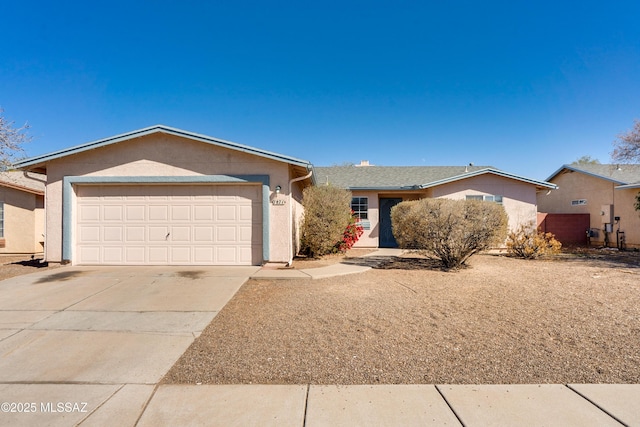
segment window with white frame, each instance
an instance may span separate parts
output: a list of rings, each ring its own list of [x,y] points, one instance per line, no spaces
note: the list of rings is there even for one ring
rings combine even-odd
[[[503,202],[503,196],[499,195],[467,195],[465,200],[476,200],[494,202],[500,204],[504,203]]]
[[[354,216],[360,220],[368,220],[368,197],[353,197],[351,203],[351,208],[354,213]]]

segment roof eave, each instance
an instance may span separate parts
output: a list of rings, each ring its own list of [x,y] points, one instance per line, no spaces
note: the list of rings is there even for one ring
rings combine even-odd
[[[40,166],[49,161],[94,149],[136,138],[150,135],[156,133],[164,133],[187,138],[198,141],[239,151],[282,162],[305,167],[310,167],[311,163],[305,160],[295,158],[229,141],[211,137],[161,125],[157,125],[95,141],[23,160],[15,163],[13,167],[17,169],[23,169],[33,166]]]
[[[618,189],[640,189],[640,183],[633,183],[629,184],[619,185],[615,187],[616,191]]]
[[[424,188],[429,188],[473,177],[489,173],[507,178],[516,180],[535,185],[537,188],[556,189],[559,187],[555,184],[544,181],[540,181],[524,177],[499,170],[490,168],[487,168],[458,175],[424,184],[419,187]]]
[[[564,170],[568,170],[574,172],[578,172],[593,177],[606,180],[620,185],[626,185],[629,183],[622,181],[618,180],[602,175],[587,171],[565,164],[548,177],[545,181],[549,181],[554,178],[558,175]]]

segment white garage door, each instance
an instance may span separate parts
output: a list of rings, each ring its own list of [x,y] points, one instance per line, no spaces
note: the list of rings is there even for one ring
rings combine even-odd
[[[77,201],[74,260],[76,264],[133,265],[256,265],[262,263],[262,188],[258,185],[93,185],[77,187]]]

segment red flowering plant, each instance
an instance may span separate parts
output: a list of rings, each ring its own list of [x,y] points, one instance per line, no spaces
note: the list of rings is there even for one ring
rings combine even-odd
[[[352,210],[351,214],[351,218],[349,223],[344,231],[342,240],[334,245],[334,252],[344,253],[348,250],[352,248],[362,235],[363,233],[363,228],[358,221],[358,219]]]

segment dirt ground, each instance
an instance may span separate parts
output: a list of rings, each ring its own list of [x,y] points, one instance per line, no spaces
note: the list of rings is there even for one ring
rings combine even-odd
[[[47,263],[42,262],[42,257],[34,257],[33,259],[28,255],[24,255],[22,256],[0,256],[0,280],[4,280],[8,278],[40,271],[43,269],[50,269],[58,267],[60,265],[50,265]]]
[[[390,259],[387,263],[365,273],[319,280],[252,280],[246,283],[177,362],[164,379],[165,383],[241,384],[252,383],[275,384],[429,384],[602,383],[640,383],[640,252],[592,251],[569,252],[551,260],[526,261],[499,255],[476,255],[469,260],[469,267],[455,272],[444,272],[431,260],[414,256]],[[298,266],[307,267],[311,261],[299,260]]]

